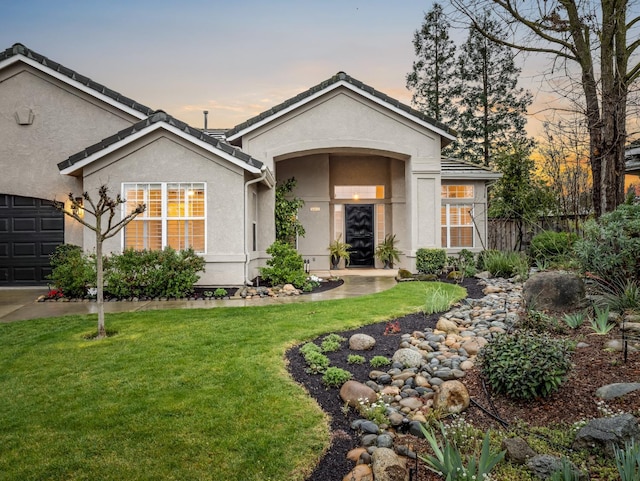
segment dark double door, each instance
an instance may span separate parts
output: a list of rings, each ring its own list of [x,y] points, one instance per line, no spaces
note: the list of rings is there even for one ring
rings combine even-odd
[[[350,261],[349,265],[352,267],[372,267],[374,264],[374,208],[374,204],[345,204],[345,241],[351,245],[350,252]]]

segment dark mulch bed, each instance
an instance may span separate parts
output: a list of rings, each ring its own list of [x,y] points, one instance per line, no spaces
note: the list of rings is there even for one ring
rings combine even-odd
[[[608,340],[620,337],[619,329],[614,329],[606,336],[594,335],[588,327],[584,326],[575,331],[568,330],[563,336],[588,343],[590,347],[576,351],[572,356],[573,368],[568,379],[557,392],[547,398],[539,399],[529,402],[516,402],[503,396],[492,395],[489,389],[485,391],[479,369],[472,369],[463,380],[473,400],[512,425],[519,420],[534,426],[547,426],[569,424],[589,418],[602,417],[594,394],[597,387],[616,382],[640,382],[640,353],[631,353],[627,363],[622,363],[622,353],[603,350]],[[340,481],[353,468],[353,464],[344,457],[348,451],[357,446],[357,439],[350,427],[351,422],[357,417],[351,409],[345,416],[338,389],[326,389],[321,381],[321,376],[305,373],[306,365],[296,346],[286,353],[288,368],[293,378],[305,387],[310,394],[331,418],[331,445],[306,481]],[[346,362],[349,351],[348,346],[337,352],[328,354],[332,365],[351,371],[356,381],[365,382],[371,369],[367,361],[376,355],[391,357],[398,347],[401,334],[435,327],[439,314],[426,316],[420,312],[397,319],[401,332],[385,336],[386,321],[339,333],[346,338],[357,332],[368,334],[377,339],[374,349],[365,353],[367,362],[362,365],[351,365]],[[635,392],[624,397],[608,401],[607,405],[613,410],[640,415],[640,392]],[[501,427],[497,420],[472,404],[466,414],[466,420],[484,430]],[[441,479],[430,473],[419,460],[414,468],[413,481],[430,481]],[[483,298],[481,290],[483,286],[474,279],[467,279],[463,284],[471,298]],[[415,442],[418,452],[423,452],[423,443]]]
[[[324,481],[341,480],[353,467],[353,463],[344,457],[348,451],[357,446],[357,439],[349,424],[358,417],[351,409],[346,416],[343,412],[343,403],[339,396],[339,389],[327,389],[322,383],[320,375],[314,375],[306,372],[307,365],[299,351],[299,347],[294,347],[286,353],[289,371],[294,379],[303,386],[318,403],[331,417],[331,445],[307,481]],[[398,333],[384,335],[388,322],[375,323],[353,330],[336,333],[347,339],[356,332],[367,334],[377,339],[373,349],[363,354],[367,361],[360,365],[348,364],[346,360],[348,353],[348,346],[336,352],[327,354],[333,366],[348,370],[353,374],[353,379],[363,382],[367,380],[371,368],[368,362],[373,356],[383,356],[391,358],[399,346],[401,334],[434,327],[440,315],[434,314],[427,316],[423,313],[414,313],[394,320],[398,322],[400,329]],[[460,284],[467,289],[469,298],[483,298],[482,287],[476,279],[466,279]]]

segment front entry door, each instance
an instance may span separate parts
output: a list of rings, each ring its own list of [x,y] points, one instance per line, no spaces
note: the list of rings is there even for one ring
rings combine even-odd
[[[374,208],[373,204],[355,205],[345,204],[346,232],[345,241],[351,245],[350,252],[350,260],[349,265],[355,267],[372,267],[374,264],[374,236],[373,232],[374,220]]]

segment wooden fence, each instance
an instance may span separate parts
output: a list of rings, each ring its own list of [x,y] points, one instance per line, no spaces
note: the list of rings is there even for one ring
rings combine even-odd
[[[544,217],[534,224],[529,224],[523,225],[522,239],[522,243],[519,245],[519,230],[517,222],[511,219],[489,219],[487,238],[487,249],[492,249],[506,251],[513,251],[517,250],[524,251],[528,250],[532,238],[539,233],[543,231],[550,230],[558,232],[568,231],[580,233],[582,224],[589,216],[584,215],[574,216],[566,216]]]

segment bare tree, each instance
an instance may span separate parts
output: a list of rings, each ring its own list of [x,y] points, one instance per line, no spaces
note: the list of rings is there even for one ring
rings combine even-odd
[[[579,216],[591,212],[591,180],[589,166],[589,136],[584,120],[577,117],[545,122],[542,142],[538,144],[539,162],[541,170],[556,198],[557,211],[568,216],[573,216],[577,223]]]
[[[102,247],[105,240],[114,236],[138,215],[146,210],[146,204],[138,204],[135,209],[119,220],[115,219],[119,216],[119,207],[127,202],[118,193],[115,198],[110,198],[107,185],[102,185],[98,191],[98,200],[96,204],[87,192],[83,192],[82,197],[75,197],[73,193],[69,193],[70,209],[65,208],[64,203],[54,202],[57,207],[65,214],[91,230],[95,232],[96,248],[96,255],[98,326],[98,339],[106,337],[106,332],[104,318],[104,280]],[[86,214],[90,215],[89,221],[85,219]]]
[[[554,61],[570,63],[579,67],[586,120],[589,133],[589,155],[593,181],[593,205],[597,215],[611,211],[624,201],[624,153],[627,134],[626,127],[627,100],[630,88],[640,75],[640,63],[634,55],[640,44],[640,37],[627,34],[640,26],[640,15],[627,19],[629,0],[453,0],[454,5],[488,38],[496,42],[524,51],[541,53],[553,56]],[[505,29],[511,29],[511,38],[499,37],[482,29],[481,14],[488,6],[502,21]]]

